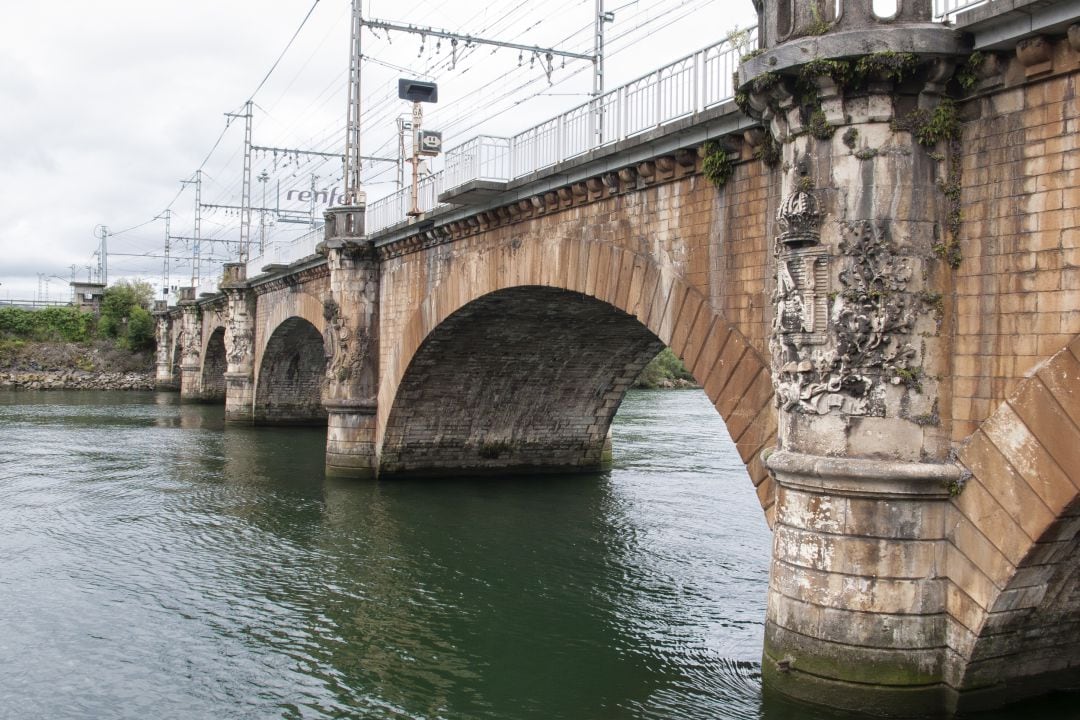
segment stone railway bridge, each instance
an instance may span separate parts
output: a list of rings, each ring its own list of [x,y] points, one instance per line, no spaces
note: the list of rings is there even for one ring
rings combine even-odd
[[[761,48],[740,67],[738,100],[510,183],[471,183],[448,194],[452,208],[365,236],[363,205],[332,208],[319,254],[248,278],[241,264],[227,266],[219,294],[159,309],[159,381],[179,385],[183,399],[224,402],[231,423],[327,425],[327,471],[364,477],[447,473],[592,470],[610,459],[610,422],[637,372],[666,344],[683,360],[723,417],[775,536],[762,665],[767,688],[796,698],[893,714],[949,713],[1079,684],[1080,659],[1080,188],[1080,10],[1075,3],[1004,1],[967,13],[960,29],[930,23],[928,1],[902,0],[894,18],[876,18],[867,2],[766,2],[761,9]]]

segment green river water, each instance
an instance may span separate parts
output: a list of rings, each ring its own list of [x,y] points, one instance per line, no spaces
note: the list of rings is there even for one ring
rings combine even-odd
[[[326,479],[323,472],[324,430],[224,427],[222,407],[179,404],[177,395],[145,393],[0,393],[0,718],[582,718],[834,718],[828,709],[797,707],[762,697],[759,665],[771,539],[752,487],[716,413],[700,391],[639,391],[629,394],[613,426],[615,468],[596,475],[377,482]],[[1080,718],[1076,697],[1063,697],[980,718]]]

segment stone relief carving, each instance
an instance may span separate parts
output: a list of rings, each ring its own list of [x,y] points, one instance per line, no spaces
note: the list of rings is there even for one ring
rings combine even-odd
[[[237,318],[231,318],[226,325],[225,339],[227,360],[230,365],[241,365],[252,359],[252,352],[253,332],[247,323],[241,321]]]
[[[359,371],[371,355],[373,343],[369,334],[354,331],[342,315],[339,304],[331,298],[324,300],[325,331],[324,336],[324,351],[327,361],[325,381],[326,386],[338,382],[345,382],[359,376]]]
[[[777,241],[789,246],[820,243],[820,230],[821,214],[817,198],[809,191],[799,189],[789,194],[778,208],[776,220],[781,231]]]
[[[159,320],[156,329],[156,356],[158,364],[165,364],[169,362],[170,356],[169,337],[170,339],[170,328],[168,323],[163,320]]]
[[[839,257],[833,259],[819,241],[820,214],[813,194],[802,189],[791,194],[779,208],[777,220],[782,233],[776,239],[777,273],[772,343],[774,385],[779,406],[785,410],[825,415],[835,409],[850,415],[883,415],[885,383],[917,385],[918,373],[913,366],[917,353],[910,340],[916,318],[907,284],[912,274],[909,260],[897,253],[884,228],[866,220],[844,224]],[[842,267],[837,276],[842,289],[835,294],[829,290],[831,261]]]
[[[196,329],[185,323],[182,329],[179,337],[179,341],[182,357],[197,360],[201,353],[201,335]]]

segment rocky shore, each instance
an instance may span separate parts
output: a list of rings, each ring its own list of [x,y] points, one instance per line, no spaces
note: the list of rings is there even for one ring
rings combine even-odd
[[[155,386],[154,374],[150,372],[96,372],[71,369],[63,370],[40,370],[36,371],[0,370],[0,389],[8,390],[153,390]]]
[[[155,375],[151,352],[135,353],[119,347],[112,341],[98,340],[81,343],[0,338],[0,390],[153,390],[155,386]]]

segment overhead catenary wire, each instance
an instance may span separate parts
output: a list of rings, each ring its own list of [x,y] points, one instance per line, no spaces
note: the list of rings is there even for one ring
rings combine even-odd
[[[391,47],[382,29],[379,38],[365,43],[365,61],[386,71],[433,77],[452,76],[461,80],[476,75],[453,100],[436,107],[432,119],[443,132],[465,140],[467,134],[540,97],[574,96],[577,79],[589,67],[568,68],[549,84],[544,74],[536,71],[530,78],[527,59],[523,67],[513,66],[503,72],[498,83],[487,81],[491,54],[460,45],[454,69],[447,42],[438,53],[429,37],[420,63],[397,64],[379,51]],[[273,87],[285,88],[273,93],[274,102],[259,105],[258,127],[273,131],[275,139],[289,137],[288,145],[337,156],[344,108],[333,108],[343,94],[344,71],[314,86],[317,91],[301,113],[274,114],[280,100],[297,84],[312,59],[330,36],[331,30],[318,34],[319,46],[301,56],[304,63],[294,72],[286,74],[281,83],[270,83],[279,74],[291,49],[300,47],[300,37],[320,0],[315,0],[250,97]],[[703,6],[702,0],[684,0],[678,3],[659,1],[654,3],[624,2],[614,10],[634,9],[621,17],[608,41],[607,58],[624,51],[661,24],[666,26]],[[509,31],[504,36],[518,36],[545,27],[548,19],[561,13],[546,13],[544,18],[529,17],[528,4],[495,1],[461,22],[454,31],[462,35]],[[232,123],[227,122],[199,167],[225,180],[209,182],[215,203],[230,204],[237,198],[240,174],[231,170],[241,151],[238,146],[224,156],[219,152]],[[341,178],[336,172],[326,173],[325,161],[272,165],[269,158],[257,159],[253,173],[265,168],[283,187],[300,187],[311,171],[323,176],[322,182],[335,183]],[[380,91],[366,97],[362,116],[366,126],[380,128],[401,113],[400,103],[383,80]],[[534,44],[540,46],[569,42],[568,48],[584,50],[591,41],[591,22],[554,41],[550,32]],[[366,147],[370,155],[382,155],[397,142],[397,135],[378,129]],[[236,234],[236,218],[224,217],[222,224],[212,225],[204,240],[210,245]],[[394,168],[365,168],[363,183],[373,185],[391,176]],[[325,115],[326,128],[309,135],[300,131]],[[593,0],[571,0],[560,5],[560,10],[590,4]],[[272,226],[270,233],[284,238],[292,229]],[[463,29],[482,16],[483,29]],[[119,232],[124,234],[153,221],[149,220]],[[174,206],[183,192],[183,186],[166,208]],[[568,92],[552,92],[566,87]],[[288,186],[289,177],[297,182]]]

